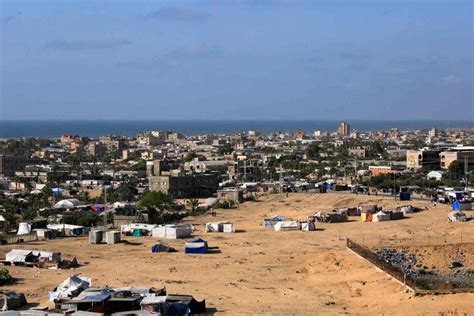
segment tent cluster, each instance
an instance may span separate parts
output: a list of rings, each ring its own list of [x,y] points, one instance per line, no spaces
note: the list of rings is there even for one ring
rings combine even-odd
[[[332,223],[347,222],[348,220],[348,216],[346,211],[340,210],[333,210],[333,211],[329,213],[322,212],[322,211],[318,212],[311,216],[309,217],[314,219],[319,222],[328,223]]]
[[[300,230],[307,231],[315,231],[315,220],[309,217],[307,221],[297,221],[286,217],[281,215],[276,215],[269,218],[263,220],[263,227],[272,229],[276,231],[296,231]]]
[[[44,268],[54,268],[65,269],[79,266],[75,257],[71,260],[62,260],[59,252],[38,251],[32,250],[14,249],[5,254],[5,260],[1,260],[4,265],[9,265],[22,266]]]
[[[191,236],[194,229],[191,224],[177,224],[157,225],[153,224],[131,223],[133,224],[121,225],[121,234],[137,237],[144,236],[152,236],[154,237],[172,239],[187,238]]]
[[[235,232],[235,228],[233,223],[226,221],[222,221],[220,222],[210,222],[206,223],[205,231],[206,233],[215,232],[233,233]]]
[[[60,284],[54,291],[49,293],[49,300],[55,303],[55,312],[73,311],[77,313],[81,312],[88,315],[133,315],[151,314],[164,315],[181,315],[206,313],[206,305],[205,301],[199,302],[189,295],[168,295],[164,289],[127,287],[123,288],[118,288],[100,287],[92,288],[90,278],[76,276],[72,276]]]

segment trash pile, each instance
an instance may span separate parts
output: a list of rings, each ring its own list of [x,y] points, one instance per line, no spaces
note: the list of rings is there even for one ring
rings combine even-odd
[[[418,274],[418,270],[415,270],[415,266],[417,262],[416,256],[412,254],[413,255],[409,255],[402,251],[398,252],[392,248],[385,248],[381,249],[377,249],[373,251],[374,255],[380,260],[381,260],[395,268],[399,270],[408,276],[414,276]]]

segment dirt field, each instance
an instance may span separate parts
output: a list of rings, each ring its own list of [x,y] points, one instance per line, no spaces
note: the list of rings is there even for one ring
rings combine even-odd
[[[93,277],[93,285],[126,286],[165,286],[169,293],[191,294],[200,299],[206,299],[208,306],[215,308],[217,313],[236,314],[270,313],[275,314],[338,314],[465,315],[474,313],[474,294],[470,293],[430,296],[416,296],[405,292],[402,285],[346,249],[345,237],[362,238],[376,240],[381,237],[394,239],[424,236],[454,238],[462,232],[467,236],[473,232],[474,221],[463,223],[447,223],[448,205],[432,206],[429,202],[411,201],[414,206],[429,207],[426,211],[409,215],[406,219],[388,222],[364,223],[352,218],[349,223],[317,224],[317,232],[275,232],[262,227],[262,219],[270,215],[281,214],[300,220],[320,209],[328,211],[335,207],[354,207],[361,203],[368,203],[394,207],[397,203],[393,198],[342,194],[319,194],[293,193],[281,203],[277,194],[261,198],[259,202],[248,202],[241,205],[239,210],[217,210],[218,218],[204,216],[186,219],[199,230],[194,235],[206,238],[210,246],[218,246],[221,253],[201,255],[184,255],[183,250],[184,240],[167,241],[181,252],[152,254],[149,247],[158,239],[150,237],[126,238],[131,242],[114,245],[90,245],[86,238],[79,238],[24,244],[20,246],[1,246],[0,257],[7,251],[14,248],[54,250],[61,251],[64,258],[75,256],[82,265],[74,271],[44,270],[31,268],[9,267],[12,276],[19,279],[17,283],[7,289],[26,292],[29,301],[47,305],[47,292],[73,273]],[[236,224],[237,234],[204,234],[204,224],[209,221],[228,220]]]

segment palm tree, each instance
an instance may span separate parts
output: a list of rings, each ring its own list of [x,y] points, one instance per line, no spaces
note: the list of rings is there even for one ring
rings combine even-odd
[[[199,206],[199,200],[195,198],[192,198],[187,201],[188,206],[192,207],[191,208],[192,213],[195,213],[196,210]]]

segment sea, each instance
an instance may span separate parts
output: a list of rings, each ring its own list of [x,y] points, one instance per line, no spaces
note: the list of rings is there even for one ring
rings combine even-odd
[[[294,132],[302,130],[308,133],[318,130],[332,132],[336,130],[341,121],[329,120],[207,120],[63,120],[0,120],[0,139],[33,137],[42,138],[57,138],[65,134],[76,134],[81,136],[94,137],[105,135],[112,135],[133,136],[144,131],[158,130],[175,131],[185,135],[216,134],[227,134],[255,130],[265,134],[273,132]],[[402,130],[409,130],[424,129],[433,127],[442,129],[449,128],[474,128],[474,121],[425,121],[421,120],[403,121],[377,120],[348,120],[351,130],[361,131],[388,130],[392,128],[398,128]]]

